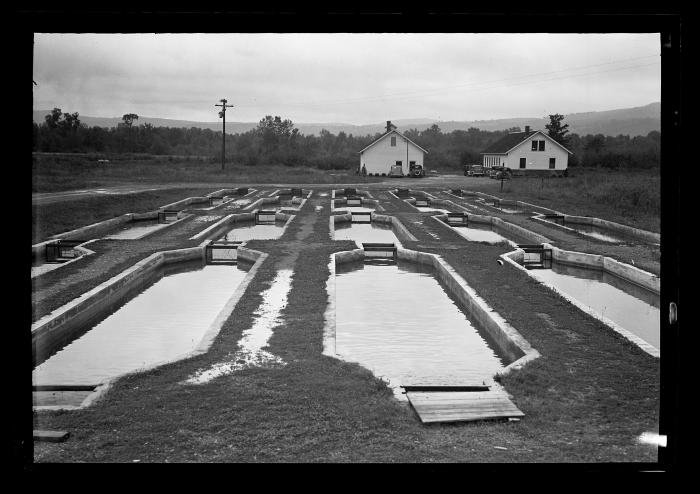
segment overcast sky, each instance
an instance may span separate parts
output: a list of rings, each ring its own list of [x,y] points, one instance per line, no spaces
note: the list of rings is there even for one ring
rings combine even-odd
[[[299,123],[328,122],[363,124],[410,118],[429,118],[439,120],[465,120],[531,117],[640,106],[660,100],[660,45],[658,33],[634,34],[250,34],[34,34],[34,110],[58,108],[88,116],[119,117],[128,112],[139,116],[217,122],[217,104],[222,97],[235,107],[227,113],[227,121],[256,122],[266,115],[279,115]]]

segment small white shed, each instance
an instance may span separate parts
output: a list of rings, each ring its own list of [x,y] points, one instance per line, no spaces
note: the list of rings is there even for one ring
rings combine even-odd
[[[364,165],[367,175],[389,175],[392,166],[400,165],[404,175],[409,175],[410,165],[418,165],[423,168],[423,158],[427,151],[396,130],[391,121],[387,121],[387,131],[381,136],[360,151],[360,171]]]

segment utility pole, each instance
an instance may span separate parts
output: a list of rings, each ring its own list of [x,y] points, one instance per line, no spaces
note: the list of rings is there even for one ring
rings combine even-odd
[[[224,170],[225,166],[225,115],[227,107],[227,99],[221,99],[221,104],[216,104],[217,107],[222,107],[222,109],[219,113],[219,117],[223,119],[222,147],[222,165],[221,169]],[[232,107],[235,105],[228,105],[228,107]]]

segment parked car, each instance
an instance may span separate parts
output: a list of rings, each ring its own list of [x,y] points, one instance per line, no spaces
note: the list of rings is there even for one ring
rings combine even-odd
[[[389,177],[403,177],[402,165],[392,165],[389,173]]]
[[[483,176],[486,174],[482,165],[471,165],[465,174],[468,176]]]
[[[425,175],[425,171],[422,165],[414,164],[413,165],[409,165],[409,176],[414,177],[424,177]]]
[[[489,177],[496,179],[503,179],[507,180],[512,178],[512,171],[510,168],[501,166],[503,167],[493,167],[490,171]]]

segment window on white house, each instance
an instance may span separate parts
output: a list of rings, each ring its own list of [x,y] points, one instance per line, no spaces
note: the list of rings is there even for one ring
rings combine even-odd
[[[394,163],[398,166],[402,166],[402,161],[397,161]]]
[[[555,167],[555,158],[549,158],[549,167],[550,169],[554,169]]]
[[[544,140],[540,140],[539,143],[539,151],[545,151],[545,142]]]
[[[537,151],[538,147],[538,141],[534,140],[532,142],[532,146],[531,150],[533,151]]]
[[[396,138],[397,137],[393,136],[391,138],[391,146],[394,147],[396,146]]]
[[[526,158],[520,158],[519,165],[520,168],[522,169],[526,168]]]

